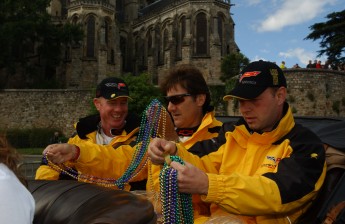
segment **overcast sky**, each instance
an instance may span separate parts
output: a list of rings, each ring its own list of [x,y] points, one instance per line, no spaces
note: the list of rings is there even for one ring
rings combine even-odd
[[[328,21],[325,17],[330,13],[342,11],[345,7],[345,0],[232,0],[230,3],[235,4],[230,10],[235,23],[235,40],[242,53],[252,61],[261,59],[275,62],[279,64],[284,60],[288,68],[297,63],[302,67],[305,67],[309,60],[317,59],[324,62],[327,57],[316,58],[319,49],[319,41],[303,40],[312,31],[308,28],[316,23]]]

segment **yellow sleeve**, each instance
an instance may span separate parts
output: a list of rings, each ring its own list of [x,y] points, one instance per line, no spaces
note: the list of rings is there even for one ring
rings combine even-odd
[[[59,178],[60,173],[56,171],[47,165],[42,165],[36,170],[35,180],[58,180]]]
[[[60,173],[49,166],[48,165],[44,165],[42,164],[37,170],[35,175],[35,179],[38,180],[58,180],[60,175]],[[68,142],[69,144],[73,144],[79,142],[85,141],[86,140],[81,140],[77,135],[74,137],[69,139]]]
[[[78,159],[74,165],[77,170],[83,174],[100,178],[106,178],[117,179],[121,177],[127,169],[131,163],[134,155],[135,149],[129,145],[123,145],[115,149],[111,146],[107,145],[99,145],[92,143],[86,142],[74,144],[80,148],[80,155]],[[135,181],[142,180],[147,178],[147,170],[145,164],[141,163],[138,168],[142,167],[141,171],[130,181]]]

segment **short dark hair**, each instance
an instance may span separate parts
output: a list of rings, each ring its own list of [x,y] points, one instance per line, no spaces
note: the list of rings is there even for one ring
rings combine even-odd
[[[164,80],[160,86],[162,93],[165,94],[170,90],[178,85],[186,89],[188,93],[194,96],[200,94],[205,94],[206,98],[205,102],[203,106],[203,113],[213,110],[210,106],[211,101],[210,92],[206,82],[200,70],[192,65],[184,64],[171,69],[168,73]]]

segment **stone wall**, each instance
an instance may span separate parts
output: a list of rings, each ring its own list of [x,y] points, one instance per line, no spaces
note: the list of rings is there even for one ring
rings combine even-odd
[[[0,128],[56,128],[61,130],[66,136],[70,136],[74,132],[73,125],[80,118],[90,114],[91,108],[92,90],[88,89],[78,90],[4,90],[0,92],[0,112],[2,116],[0,118]],[[294,115],[299,116],[312,116],[341,117],[345,117],[345,73],[336,71],[312,69],[286,69],[285,74],[287,79],[288,89],[288,100],[293,109]],[[238,111],[234,113],[232,107],[233,103],[229,103],[229,115],[239,115]]]
[[[0,92],[0,129],[13,128],[55,128],[60,129],[68,138],[74,131],[73,124],[81,117],[88,115],[91,110],[92,90],[38,90],[32,89],[30,90],[4,90]]]
[[[295,116],[308,116],[345,117],[345,72],[319,69],[285,69],[284,73],[287,79],[288,91],[287,101],[290,103],[293,112]],[[229,101],[228,108],[228,114],[233,115],[239,115],[238,109],[234,111],[232,101]]]
[[[285,72],[287,78],[288,90],[288,99],[293,109],[294,115],[305,116],[319,116],[336,117],[338,116],[345,117],[345,73],[343,72],[314,69],[310,70],[304,69],[290,69]],[[339,113],[336,111],[339,110]]]

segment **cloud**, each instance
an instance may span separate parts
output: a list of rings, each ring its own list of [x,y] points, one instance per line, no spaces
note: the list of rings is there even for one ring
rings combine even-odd
[[[296,63],[308,64],[308,61],[316,59],[316,54],[311,52],[309,52],[302,48],[296,48],[294,49],[290,49],[286,52],[279,52],[279,56],[285,58],[285,59],[290,58],[297,58]]]
[[[323,12],[324,7],[329,4],[333,4],[336,0],[282,0],[280,6],[276,9],[271,9],[273,13],[269,15],[266,19],[261,22],[257,28],[257,31],[260,32],[279,31],[288,26],[300,24],[313,19],[313,18],[317,17],[318,14]]]
[[[257,5],[261,3],[261,0],[247,0],[247,4],[250,6]]]
[[[260,60],[267,61],[266,59],[260,56],[256,55],[255,55],[253,59],[250,59],[251,62]]]

